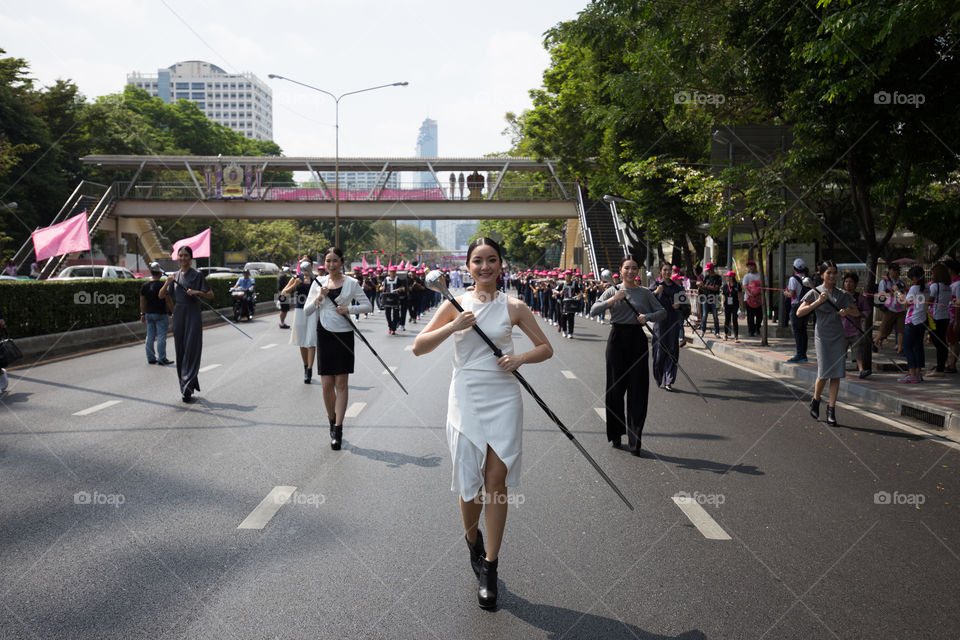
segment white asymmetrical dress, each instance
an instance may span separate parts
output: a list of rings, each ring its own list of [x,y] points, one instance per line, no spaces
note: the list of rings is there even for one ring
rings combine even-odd
[[[507,466],[506,486],[518,486],[520,477],[522,412],[521,388],[514,375],[499,368],[494,353],[472,328],[454,333],[455,348],[453,374],[448,396],[447,437],[453,463],[452,488],[466,501],[474,500],[483,484],[483,470],[488,445]],[[493,301],[480,304],[469,291],[463,296],[462,305],[465,311],[473,311],[477,320],[477,326],[507,355],[513,355],[512,331],[506,295],[499,291]]]

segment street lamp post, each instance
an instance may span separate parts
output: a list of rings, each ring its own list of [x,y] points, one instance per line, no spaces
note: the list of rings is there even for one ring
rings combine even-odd
[[[393,86],[407,86],[408,82],[404,81],[381,85],[376,86],[344,93],[339,96],[320,88],[276,74],[268,74],[268,78],[283,80],[306,87],[325,94],[334,99],[335,103],[335,235],[334,242],[335,246],[340,246],[339,235],[339,103],[340,99],[346,96]]]

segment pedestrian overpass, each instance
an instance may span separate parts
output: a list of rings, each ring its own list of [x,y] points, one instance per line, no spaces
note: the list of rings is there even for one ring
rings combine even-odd
[[[110,255],[119,256],[130,243],[134,253],[147,261],[168,256],[170,249],[155,221],[205,218],[266,220],[275,219],[414,220],[567,219],[562,266],[582,266],[599,272],[597,247],[605,247],[602,237],[610,236],[599,262],[611,262],[604,255],[623,256],[622,234],[616,236],[614,227],[621,223],[601,205],[602,231],[590,217],[593,206],[578,183],[560,181],[554,160],[519,157],[442,158],[362,158],[229,156],[90,155],[81,158],[82,164],[124,173],[124,178],[107,185],[85,181],[78,186],[51,224],[86,211],[90,234],[103,230],[112,240]],[[312,178],[305,183],[269,181],[280,172],[304,172]],[[57,273],[67,256],[49,259],[40,272],[43,279]],[[28,240],[14,258],[18,264],[29,262],[33,246]],[[358,186],[360,176],[366,183]]]

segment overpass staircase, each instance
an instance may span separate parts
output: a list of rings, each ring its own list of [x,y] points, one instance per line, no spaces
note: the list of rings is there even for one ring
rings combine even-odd
[[[622,257],[628,252],[622,224],[615,216],[609,205],[602,200],[589,198],[586,190],[582,185],[579,189],[578,206],[579,220],[581,228],[585,253],[587,254],[591,269],[596,275],[604,269],[617,270]]]

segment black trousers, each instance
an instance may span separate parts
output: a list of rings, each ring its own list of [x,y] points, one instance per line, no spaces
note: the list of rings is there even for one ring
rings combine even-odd
[[[401,308],[399,307],[385,307],[385,313],[389,331],[396,331],[401,315]]]
[[[754,308],[746,304],[746,311],[748,330],[749,335],[759,335],[761,331],[763,309],[760,307]]]
[[[631,450],[639,450],[641,437],[647,413],[649,385],[648,340],[644,329],[641,325],[615,324],[610,329],[606,350],[606,428],[608,441],[612,441],[626,433],[628,437],[628,445]],[[626,414],[623,406],[626,395]]]
[[[564,313],[560,315],[560,320],[559,325],[562,332],[568,333],[572,335],[574,331],[574,321],[575,313]]]

